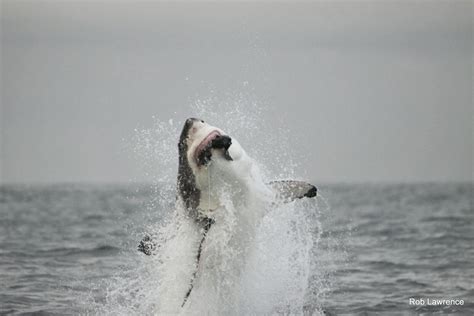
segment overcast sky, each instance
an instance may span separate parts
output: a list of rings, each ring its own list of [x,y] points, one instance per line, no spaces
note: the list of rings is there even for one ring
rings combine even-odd
[[[265,118],[272,124],[284,124],[295,137],[307,139],[306,145],[290,149],[302,157],[304,173],[316,182],[404,181],[471,181],[473,176],[472,31],[472,1],[359,1],[233,3],[97,1],[1,1],[1,182],[126,182],[130,180],[148,180],[136,167],[137,162],[126,151],[123,139],[131,139],[137,126],[153,126],[153,116],[164,119],[189,117],[189,103],[212,92],[218,95],[250,89],[254,98],[272,109]]]

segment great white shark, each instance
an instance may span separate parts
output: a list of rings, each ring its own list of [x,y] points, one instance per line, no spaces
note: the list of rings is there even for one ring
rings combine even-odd
[[[219,128],[210,125],[200,119],[194,118],[188,118],[185,123],[179,138],[178,147],[178,155],[177,196],[176,207],[195,228],[199,237],[194,250],[195,269],[189,277],[189,283],[185,286],[187,290],[182,293],[181,302],[181,308],[185,305],[193,290],[202,258],[207,236],[214,226],[219,224],[219,218],[220,210],[223,206],[223,195],[229,201],[237,205],[244,205],[254,203],[247,198],[251,192],[258,191],[258,195],[268,202],[275,203],[281,202],[285,203],[302,198],[313,198],[318,194],[315,186],[304,181],[288,180],[281,180],[265,183],[254,169],[258,167],[236,140]],[[138,246],[138,250],[148,255],[155,254],[159,249],[157,242],[147,234]],[[251,225],[251,221],[255,221],[262,215],[249,216],[241,222]]]

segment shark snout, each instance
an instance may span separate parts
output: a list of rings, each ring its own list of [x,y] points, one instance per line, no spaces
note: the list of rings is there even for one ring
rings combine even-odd
[[[212,140],[211,145],[212,148],[217,149],[224,149],[226,150],[231,146],[232,142],[232,138],[226,135],[221,135]]]

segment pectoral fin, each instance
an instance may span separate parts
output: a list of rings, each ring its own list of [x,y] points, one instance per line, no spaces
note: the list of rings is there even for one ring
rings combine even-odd
[[[304,197],[311,198],[317,196],[317,189],[315,186],[303,181],[287,180],[281,180],[277,181],[273,181],[267,184],[276,192],[278,198],[286,202],[290,202],[296,199],[300,199]]]
[[[159,247],[154,239],[148,234],[146,234],[142,240],[140,242],[138,246],[138,251],[142,252],[146,255],[150,255],[154,254],[155,250]]]

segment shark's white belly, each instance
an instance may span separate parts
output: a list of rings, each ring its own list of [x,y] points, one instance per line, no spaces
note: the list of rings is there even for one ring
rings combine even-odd
[[[249,190],[266,190],[270,193],[266,187],[252,159],[247,155],[238,142],[235,141],[229,149],[229,153],[233,160],[229,161],[219,156],[221,153],[213,154],[214,159],[206,166],[201,167],[199,171],[195,173],[196,179],[196,185],[201,192],[200,200],[198,208],[202,213],[207,214],[212,212],[223,206],[224,200],[230,200],[235,204],[244,203],[249,194]]]

